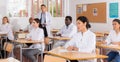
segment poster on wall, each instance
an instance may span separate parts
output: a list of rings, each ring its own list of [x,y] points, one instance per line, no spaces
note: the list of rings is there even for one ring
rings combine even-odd
[[[110,3],[109,6],[109,17],[112,18],[118,18],[118,2],[114,3]]]

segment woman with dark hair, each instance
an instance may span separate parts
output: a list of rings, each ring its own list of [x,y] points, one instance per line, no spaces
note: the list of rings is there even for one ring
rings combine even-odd
[[[120,45],[120,20],[118,19],[114,19],[112,23],[113,27],[113,30],[111,30],[107,38],[104,43],[106,43],[108,46],[109,44],[116,45]],[[113,61],[114,62],[120,62],[120,57],[119,52],[120,51],[112,50],[107,54],[108,57],[107,61],[109,62]]]
[[[31,40],[35,41],[33,40],[38,41],[43,41],[40,45],[40,43],[36,43],[32,44],[29,48],[36,48],[34,49],[25,50],[23,53],[24,56],[28,57],[31,61],[32,62],[36,62],[36,59],[34,55],[35,55],[41,51],[41,49],[43,52],[45,47],[44,43],[44,34],[43,29],[40,28],[39,25],[40,27],[39,19],[37,18],[35,18],[32,23],[33,28],[34,27],[26,37],[28,37],[25,39],[30,40]],[[42,47],[42,49],[40,48]]]
[[[84,52],[91,53],[95,53],[96,43],[96,37],[94,33],[89,30],[90,26],[91,27],[88,20],[85,16],[82,16],[78,17],[77,21],[77,25],[78,33],[76,33],[72,39],[67,43],[66,42],[65,48],[67,48],[67,50],[72,51],[72,50],[75,51]],[[94,60],[86,60],[85,62],[89,61],[90,62],[94,62]],[[78,61],[81,62],[83,61]]]

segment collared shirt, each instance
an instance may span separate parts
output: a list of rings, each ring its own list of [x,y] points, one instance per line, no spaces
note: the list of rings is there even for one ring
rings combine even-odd
[[[46,23],[45,22],[46,26],[46,27],[48,35],[49,37],[51,34],[51,30],[50,32],[51,26],[52,17],[51,14],[49,12],[45,12],[45,16],[46,20],[45,19]],[[37,18],[41,19],[41,13],[43,12],[40,12],[34,17]]]
[[[77,34],[77,27],[72,23],[68,26],[64,25],[61,29],[57,34],[59,34],[59,33],[64,37],[70,37],[71,38],[76,32]]]
[[[120,42],[120,31],[118,34],[114,31],[116,30],[111,30],[106,40],[107,44],[110,44],[112,42]]]
[[[83,34],[80,32],[76,33],[72,39],[67,43],[66,42],[65,48],[69,47],[70,46],[74,46],[78,48],[80,52],[84,52],[91,53],[95,52],[96,44],[96,37],[94,33],[89,30],[83,33]]]
[[[7,24],[1,24],[0,28],[0,32],[6,32],[7,34],[8,39],[10,40],[14,40],[14,34],[13,36],[12,26],[10,24],[6,23]]]
[[[28,33],[27,38],[30,38],[32,40],[38,40],[43,41],[42,45],[40,44],[34,44],[29,47],[31,48],[39,48],[37,49],[41,50],[41,46],[43,51],[45,47],[44,42],[44,34],[43,29],[39,28],[33,28],[29,34]]]
[[[47,23],[46,22],[46,14],[45,13],[41,13],[41,24]]]
[[[115,32],[115,30],[111,30],[106,40],[105,40],[107,42],[107,45],[111,44],[111,42],[120,42],[120,32],[118,34]],[[119,50],[112,50],[112,51],[116,51],[119,52],[119,55],[120,55],[120,51]],[[116,46],[116,47],[118,47]],[[110,50],[111,51],[111,50]],[[109,52],[109,51],[108,52]]]
[[[24,30],[28,30],[29,33],[34,27],[33,28],[32,24],[27,25],[27,28]]]

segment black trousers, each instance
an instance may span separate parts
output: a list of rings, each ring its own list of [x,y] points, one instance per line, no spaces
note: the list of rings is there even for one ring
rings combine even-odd
[[[6,39],[3,39],[2,42],[2,48],[0,43],[0,51],[3,59],[6,52],[7,54],[7,51],[3,50],[4,44],[6,42],[9,42],[11,41],[7,38],[7,41],[6,40]]]
[[[47,28],[46,27],[42,27],[44,32],[44,37],[48,37]]]

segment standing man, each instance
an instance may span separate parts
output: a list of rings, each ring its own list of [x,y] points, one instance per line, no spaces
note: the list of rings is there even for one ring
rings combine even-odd
[[[37,18],[39,18],[43,29],[44,30],[44,34],[45,38],[49,36],[50,36],[50,26],[52,17],[50,13],[48,12],[47,11],[46,5],[42,4],[41,7],[41,11],[42,12],[38,13]]]

